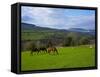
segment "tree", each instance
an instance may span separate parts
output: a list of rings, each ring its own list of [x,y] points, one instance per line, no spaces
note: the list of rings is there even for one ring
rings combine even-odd
[[[52,47],[53,45],[54,44],[50,41],[48,41],[47,47]]]
[[[80,44],[83,45],[85,45],[90,43],[90,39],[87,37],[82,37],[80,40]]]
[[[76,33],[70,32],[67,36],[64,41],[64,45],[67,46],[74,46],[78,45],[79,41],[78,42],[79,38],[79,35]]]

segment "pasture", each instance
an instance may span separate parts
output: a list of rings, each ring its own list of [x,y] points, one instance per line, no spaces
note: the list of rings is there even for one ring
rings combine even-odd
[[[94,47],[90,48],[87,44],[86,46],[82,46],[70,47],[58,47],[57,49],[59,53],[59,55],[55,54],[50,54],[46,53],[42,52],[44,53],[38,53],[40,54],[33,53],[33,56],[30,56],[30,51],[22,51],[21,54],[21,71],[34,70],[38,70],[49,69],[53,69],[66,68],[70,68],[85,67],[90,67],[95,65],[95,49]]]

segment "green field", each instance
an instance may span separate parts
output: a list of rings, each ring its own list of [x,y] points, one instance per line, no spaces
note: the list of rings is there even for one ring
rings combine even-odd
[[[29,51],[21,52],[21,70],[23,71],[32,70],[51,69],[67,68],[71,68],[84,67],[88,67],[95,66],[95,49],[94,47],[90,48],[88,47],[90,46],[80,46],[76,47],[61,47],[57,48],[59,53],[59,55],[53,54],[49,55],[51,54],[45,53],[40,53],[37,55],[38,54],[33,54],[33,56],[30,56],[30,52]]]

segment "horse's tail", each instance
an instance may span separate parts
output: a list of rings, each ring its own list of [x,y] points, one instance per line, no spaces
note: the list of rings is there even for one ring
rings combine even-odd
[[[58,48],[54,47],[54,51],[58,54],[59,54],[57,49]]]
[[[47,54],[47,49],[45,47],[45,51]]]

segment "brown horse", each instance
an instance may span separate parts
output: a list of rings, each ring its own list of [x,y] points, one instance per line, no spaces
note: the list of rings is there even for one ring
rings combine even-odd
[[[47,51],[50,55],[51,52],[58,54],[58,49],[57,51],[56,47],[49,47],[48,49],[47,47]]]

